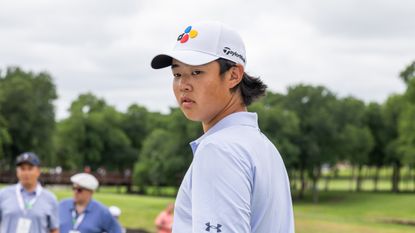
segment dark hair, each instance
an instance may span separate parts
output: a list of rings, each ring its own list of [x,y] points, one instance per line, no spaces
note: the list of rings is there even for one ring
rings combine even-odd
[[[241,94],[242,98],[245,105],[246,106],[250,105],[252,102],[265,95],[265,90],[266,92],[267,85],[262,82],[259,77],[255,77],[248,75],[245,71],[244,73],[241,82],[230,90],[231,92],[235,92],[239,87]],[[222,75],[230,69],[236,65],[236,63],[232,61],[222,58],[215,60],[219,63],[220,67],[220,75]]]

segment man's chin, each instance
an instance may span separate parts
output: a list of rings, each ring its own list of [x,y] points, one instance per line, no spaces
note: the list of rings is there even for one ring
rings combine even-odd
[[[188,120],[198,122],[202,121],[198,118],[199,117],[193,115],[193,114],[189,112],[183,111],[183,108],[182,111],[184,115]]]
[[[27,186],[33,184],[31,183],[34,183],[29,180],[23,180],[25,179],[21,180],[20,179],[20,183],[24,186]]]

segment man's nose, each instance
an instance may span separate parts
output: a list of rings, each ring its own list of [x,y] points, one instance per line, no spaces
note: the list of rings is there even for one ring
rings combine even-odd
[[[179,84],[180,91],[187,92],[185,91],[190,91],[192,87],[191,84],[191,79],[190,75],[183,75],[180,80],[179,83]]]

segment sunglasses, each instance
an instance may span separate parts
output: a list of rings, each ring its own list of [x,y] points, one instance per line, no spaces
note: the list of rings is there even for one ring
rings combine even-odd
[[[82,188],[76,187],[74,187],[71,189],[77,193],[82,193],[84,189]]]

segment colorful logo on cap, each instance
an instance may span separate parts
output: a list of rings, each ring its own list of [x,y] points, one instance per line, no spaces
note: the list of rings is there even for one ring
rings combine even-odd
[[[177,41],[180,41],[180,43],[186,43],[189,39],[189,38],[193,39],[193,38],[197,37],[198,33],[197,31],[193,29],[192,31],[192,26],[188,26],[182,34],[178,36]]]

